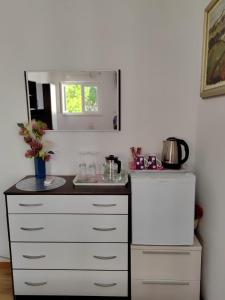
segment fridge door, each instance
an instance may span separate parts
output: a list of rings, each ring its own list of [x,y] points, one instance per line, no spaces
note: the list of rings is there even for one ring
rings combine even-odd
[[[132,189],[132,243],[135,244],[158,245],[192,245],[194,237],[194,216],[195,194],[195,176],[190,173],[160,174],[158,173],[154,174],[151,173],[147,174],[135,174],[131,175]]]

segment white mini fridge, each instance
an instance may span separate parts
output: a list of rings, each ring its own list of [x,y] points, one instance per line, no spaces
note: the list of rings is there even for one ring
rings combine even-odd
[[[132,244],[151,245],[192,245],[194,240],[194,219],[195,197],[195,175],[187,172],[170,172],[166,173],[165,171],[158,172],[142,173],[131,173],[132,200]]]

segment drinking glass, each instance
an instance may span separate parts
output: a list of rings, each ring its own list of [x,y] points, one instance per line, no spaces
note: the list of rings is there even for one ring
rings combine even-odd
[[[83,179],[86,178],[87,174],[87,168],[86,163],[80,163],[79,166],[79,177]]]
[[[90,165],[89,163],[88,170],[88,175],[92,177],[95,177],[96,175],[96,164],[95,163],[91,163]]]

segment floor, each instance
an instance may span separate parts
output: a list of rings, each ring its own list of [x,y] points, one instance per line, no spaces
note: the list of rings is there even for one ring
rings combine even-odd
[[[13,299],[12,292],[12,286],[11,277],[10,264],[7,262],[1,262],[0,265],[0,299],[3,300],[11,300]]]

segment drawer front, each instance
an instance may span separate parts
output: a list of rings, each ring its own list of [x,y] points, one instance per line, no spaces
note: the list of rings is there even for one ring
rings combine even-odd
[[[127,296],[127,271],[92,271],[54,270],[14,270],[14,281],[15,295],[60,295],[105,296]]]
[[[200,280],[201,251],[190,251],[168,250],[136,250],[132,249],[131,253],[132,269],[132,279],[141,279],[145,278],[152,279],[160,279],[195,280]]]
[[[9,224],[11,239],[11,241],[21,241],[60,242],[127,242],[128,236],[128,226],[127,215],[79,215],[67,214],[63,215],[57,214],[35,214],[31,215],[27,214],[9,214]]]
[[[70,243],[62,244],[64,243],[11,243],[12,259],[13,269],[75,269],[98,270],[128,270],[128,245],[125,243]]]
[[[74,213],[107,214],[128,214],[128,196],[118,195],[115,196],[111,195],[7,195],[8,207],[8,212],[11,213]]]
[[[136,280],[132,280],[132,300],[190,300],[200,300],[200,281],[166,281]]]

